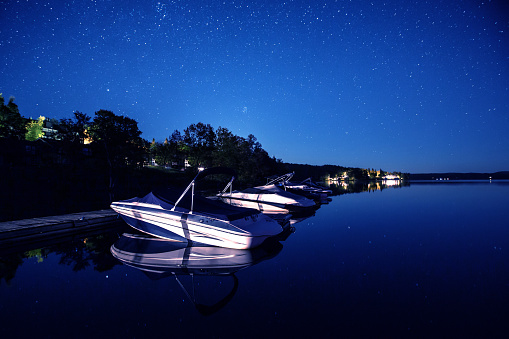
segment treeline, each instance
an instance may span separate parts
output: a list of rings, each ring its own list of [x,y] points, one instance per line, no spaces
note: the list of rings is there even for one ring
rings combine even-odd
[[[216,131],[211,125],[200,122],[196,124],[192,124],[182,131],[176,130],[163,142],[157,142],[153,140],[149,147],[150,153],[156,164],[167,167],[184,168],[188,166],[192,168],[206,168],[220,166],[232,168],[236,170],[240,182],[247,185],[258,184],[267,177],[284,169],[284,165],[281,160],[274,157],[270,157],[257,140],[255,136],[251,134],[246,138],[235,135],[225,127],[219,127]]]
[[[199,167],[225,166],[235,169],[238,174],[238,181],[244,185],[258,184],[264,181],[266,177],[285,170],[281,160],[269,156],[252,133],[246,138],[235,135],[225,127],[220,127],[216,130],[209,124],[200,123],[192,124],[182,131],[176,130],[162,142],[155,141],[149,142],[141,138],[141,134],[136,121],[127,117],[116,115],[112,111],[102,110],[95,112],[94,118],[77,111],[71,119],[65,118],[58,121],[41,117],[36,121],[22,117],[12,97],[6,105],[2,96],[0,96],[0,138],[23,140],[34,140],[41,138],[61,141],[60,151],[69,163],[75,164],[85,160],[82,150],[82,145],[87,144],[94,154],[94,158],[103,160],[102,165],[108,168],[110,179],[108,188],[111,192],[115,186],[116,172],[122,168],[141,168],[154,160],[154,164],[167,168],[194,171]]]
[[[349,180],[371,181],[376,180],[382,180],[387,175],[394,175],[401,179],[405,180],[409,178],[409,174],[400,172],[387,172],[381,169],[381,170],[346,167],[335,165],[323,165],[319,166],[315,165],[299,164],[285,163],[284,166],[290,172],[295,172],[297,177],[302,179],[306,179],[310,177],[314,180],[318,180],[323,181],[332,178],[339,178]]]
[[[82,151],[81,145],[85,144],[94,143],[102,148],[101,152],[106,156],[107,163],[110,168],[130,166],[139,166],[143,164],[147,142],[140,137],[142,133],[139,129],[136,121],[127,117],[115,115],[112,111],[100,110],[96,112],[94,119],[83,113],[76,111],[71,119],[65,118],[58,121],[54,119],[49,120],[44,117],[40,117],[35,121],[22,117],[17,106],[14,102],[14,98],[11,97],[7,105],[2,95],[0,93],[0,138],[8,139],[34,141],[40,138],[60,141],[63,146],[66,155],[71,157],[81,155]],[[45,133],[44,128],[50,121],[49,127]]]
[[[182,131],[176,130],[163,141],[148,141],[141,138],[141,132],[136,121],[128,117],[117,115],[110,111],[98,110],[93,118],[78,111],[74,112],[72,117],[58,120],[40,117],[36,121],[22,117],[12,96],[7,104],[0,93],[0,139],[8,140],[29,141],[43,140],[58,143],[52,147],[58,154],[59,164],[83,168],[103,169],[108,175],[108,191],[112,197],[118,184],[119,173],[128,169],[138,170],[149,164],[158,165],[159,168],[171,168],[195,173],[198,167],[206,167],[223,166],[235,169],[238,174],[238,182],[243,186],[264,184],[267,177],[292,172],[296,172],[295,179],[304,179],[311,176],[315,180],[343,177],[359,180],[369,180],[378,179],[387,173],[381,170],[353,168],[332,165],[316,166],[284,163],[281,159],[269,156],[253,134],[249,134],[246,138],[235,135],[225,127],[220,127],[215,130],[210,124],[198,123],[190,125]],[[15,158],[16,152],[5,150],[0,158],[0,165],[16,162]],[[405,176],[399,172],[400,178]]]

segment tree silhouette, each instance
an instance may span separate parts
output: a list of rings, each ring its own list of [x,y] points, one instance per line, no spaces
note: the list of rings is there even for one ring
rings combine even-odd
[[[87,130],[90,126],[90,122],[91,118],[85,114],[78,111],[74,112],[74,119],[61,119],[59,124],[57,125],[58,137],[63,141],[78,144],[83,144],[88,137]]]
[[[213,159],[212,154],[214,149],[215,135],[214,130],[209,123],[206,125],[200,122],[199,123],[190,125],[189,127],[184,130],[184,142],[189,148],[188,158],[190,165],[208,167],[212,166]]]
[[[16,138],[20,140],[24,140],[26,129],[25,130],[26,120],[20,115],[18,107],[14,102],[14,97],[10,97],[9,102],[6,106],[5,101],[1,93],[0,94],[0,138]]]
[[[137,166],[143,162],[145,141],[140,137],[142,132],[138,129],[137,122],[130,118],[122,116],[116,116],[113,112],[105,110],[96,111],[93,122],[90,128],[90,135],[93,141],[97,142],[103,146],[107,156],[107,160],[111,167],[125,167],[129,165]]]
[[[146,142],[140,137],[141,132],[138,128],[136,121],[130,118],[122,116],[116,116],[113,112],[105,110],[101,110],[96,112],[89,132],[92,140],[100,145],[104,152],[105,157],[109,170],[109,185],[108,187],[111,201],[113,201],[113,194],[116,181],[115,169],[129,167],[142,167],[146,150]]]

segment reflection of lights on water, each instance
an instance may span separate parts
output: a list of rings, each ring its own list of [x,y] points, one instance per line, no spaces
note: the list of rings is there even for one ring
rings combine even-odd
[[[387,186],[395,186],[399,185],[399,180],[395,180],[392,179],[388,180],[384,180],[384,184]]]
[[[368,190],[381,190],[382,188],[381,184],[378,182],[374,183],[369,183],[368,186]]]

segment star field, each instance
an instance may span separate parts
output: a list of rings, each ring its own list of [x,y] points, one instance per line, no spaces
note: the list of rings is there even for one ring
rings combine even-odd
[[[202,122],[227,128],[239,136],[254,134],[268,153],[287,162],[365,167],[404,172],[497,171],[509,169],[509,49],[507,35],[509,31],[509,6],[502,1],[216,1],[46,1],[3,1],[0,7],[0,91],[5,97],[14,96],[23,117],[70,118],[76,109],[93,117],[95,110],[104,109],[136,119],[145,139],[162,141],[176,129],[182,130],[193,123]]]

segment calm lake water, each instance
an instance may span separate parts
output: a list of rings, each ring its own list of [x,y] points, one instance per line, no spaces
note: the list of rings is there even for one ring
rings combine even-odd
[[[0,332],[3,338],[74,338],[97,337],[129,338],[184,337],[228,338],[299,337],[505,337],[509,329],[509,182],[479,182],[413,183],[409,186],[334,196],[330,202],[321,206],[313,216],[294,224],[295,232],[277,245],[241,257],[236,267],[226,267],[212,275],[210,270],[168,269],[163,272],[148,272],[126,265],[111,255],[110,248],[128,228],[118,227],[98,236],[74,237],[61,244],[48,244],[43,248],[24,248],[17,252],[0,249]]]

